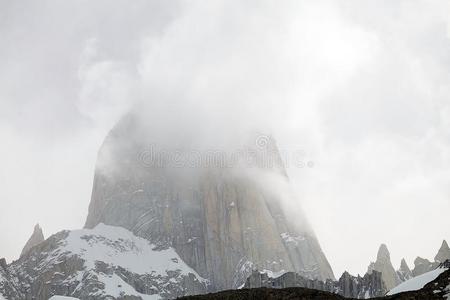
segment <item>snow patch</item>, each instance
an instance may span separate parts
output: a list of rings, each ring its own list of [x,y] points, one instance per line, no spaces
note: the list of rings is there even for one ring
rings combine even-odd
[[[98,295],[93,295],[95,296],[106,295],[111,296],[115,298],[118,298],[126,296],[133,296],[140,297],[144,300],[157,300],[162,299],[158,294],[150,295],[138,293],[135,289],[123,280],[116,274],[112,274],[111,276],[100,274],[99,279],[105,286],[103,290],[99,291]]]
[[[301,236],[293,236],[286,232],[280,234],[281,237],[285,243],[292,243],[296,245],[298,245],[298,243],[305,240],[305,238]]]
[[[49,298],[49,300],[78,300],[80,299],[72,297],[64,296],[51,296],[53,297]]]
[[[423,288],[426,284],[432,281],[437,278],[440,274],[447,270],[447,268],[438,268],[436,269],[428,272],[421,275],[415,277],[402,283],[389,291],[386,295],[392,295],[397,294],[402,292],[419,290],[419,289]]]
[[[265,274],[267,274],[268,277],[273,278],[277,278],[281,276],[287,272],[288,271],[283,270],[276,272],[269,270],[265,269],[260,272],[260,273]]]
[[[57,250],[61,253],[69,252],[80,256],[85,262],[86,269],[95,269],[95,262],[100,261],[112,266],[119,266],[126,269],[131,272],[139,274],[148,274],[166,276],[168,270],[172,271],[177,270],[183,275],[194,274],[200,281],[205,282],[205,280],[194,270],[185,264],[173,248],[161,250],[155,250],[156,246],[152,244],[147,240],[136,236],[129,231],[121,227],[110,226],[100,223],[93,229],[84,229],[71,231],[61,247]]]

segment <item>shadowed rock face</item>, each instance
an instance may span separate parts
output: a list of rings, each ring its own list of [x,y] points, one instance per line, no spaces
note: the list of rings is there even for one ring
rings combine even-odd
[[[40,228],[39,224],[36,224],[34,228],[34,230],[31,236],[25,245],[22,251],[20,256],[22,257],[24,255],[33,247],[39,244],[45,240],[41,227]]]
[[[121,226],[163,248],[172,246],[186,263],[211,282],[211,291],[234,288],[243,284],[253,268],[261,269],[295,271],[309,277],[324,280],[328,278],[334,279],[333,273],[312,231],[305,227],[295,226],[287,220],[280,206],[277,194],[256,180],[260,172],[284,181],[288,180],[274,142],[270,140],[255,151],[256,160],[263,158],[269,153],[275,155],[274,164],[263,168],[257,167],[238,170],[235,166],[229,167],[201,167],[179,168],[149,159],[152,153],[145,152],[152,141],[150,131],[140,126],[134,117],[128,117],[116,126],[106,139],[100,151],[86,227],[91,228],[100,222],[111,225]]]

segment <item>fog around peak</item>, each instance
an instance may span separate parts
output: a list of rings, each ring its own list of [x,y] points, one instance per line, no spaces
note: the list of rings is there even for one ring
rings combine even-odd
[[[295,209],[304,211],[337,275],[346,269],[353,273],[362,273],[382,242],[388,245],[395,266],[404,256],[410,264],[417,255],[433,258],[443,238],[448,238],[449,220],[441,215],[449,209],[450,131],[450,78],[449,3],[445,1],[285,1],[281,3],[270,1],[132,1],[47,1],[36,3],[3,2],[0,6],[0,80],[0,165],[0,228],[1,256],[16,259],[34,224],[39,222],[48,234],[64,229],[81,227],[87,212],[97,154],[105,136],[128,113],[138,114],[152,138],[170,145],[189,139],[199,150],[232,149],[254,132],[275,137],[284,161],[298,204]],[[301,152],[300,160],[291,158]]]

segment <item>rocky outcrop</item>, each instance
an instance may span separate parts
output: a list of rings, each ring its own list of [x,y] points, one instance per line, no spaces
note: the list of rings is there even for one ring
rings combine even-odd
[[[382,273],[382,278],[385,284],[387,289],[389,290],[398,285],[401,281],[392,265],[390,258],[390,254],[385,244],[382,244],[378,250],[377,257],[376,261],[371,263],[368,268],[369,275],[374,270]]]
[[[444,262],[449,259],[450,259],[450,249],[445,239],[443,241],[439,250],[434,259],[434,262],[432,262],[427,259],[421,257],[417,257],[414,262],[415,266],[413,270],[412,269],[412,273],[414,277],[425,273],[435,269],[439,266],[440,263]]]
[[[387,291],[383,281],[381,273],[372,270],[371,274],[367,274],[363,277],[350,275],[348,272],[344,272],[338,281],[328,280],[324,282],[319,280],[314,280],[308,279],[294,272],[287,272],[278,276],[273,276],[273,274],[269,272],[261,272],[254,270],[245,283],[244,288],[259,288],[263,287],[270,288],[284,288],[299,287],[312,289],[334,293],[349,298],[354,298],[363,299],[383,296]]]
[[[412,271],[411,271],[404,258],[401,261],[400,268],[397,270],[397,274],[401,282],[411,279],[413,276]]]
[[[434,262],[440,263],[445,262],[445,261],[450,259],[450,249],[446,241],[447,240],[443,240],[442,244],[437,254],[434,259],[436,261]]]
[[[288,186],[288,178],[279,157],[274,140],[269,138],[250,143],[248,149],[254,162],[268,162],[267,158],[275,158],[269,166],[254,165],[250,167],[230,165],[223,167],[191,164],[187,167],[179,160],[173,165],[175,160],[194,150],[189,144],[190,137],[185,137],[177,151],[166,151],[156,142],[151,127],[142,126],[137,117],[129,116],[117,125],[107,137],[100,151],[86,227],[91,228],[101,223],[123,227],[161,247],[173,247],[184,261],[203,277],[210,279],[212,291],[235,288],[243,284],[250,271],[249,266],[276,271],[294,271],[323,280],[334,277],[332,270],[314,234],[308,226],[295,224],[287,218],[280,204],[281,193],[271,186],[271,182],[282,182]],[[308,224],[301,216],[296,221],[301,220],[300,224]]]
[[[3,257],[1,260],[0,258],[0,299],[23,299],[23,295],[18,287],[19,282],[18,282],[17,278],[16,278],[10,274],[6,261]]]
[[[436,268],[438,264],[433,263],[431,262],[427,259],[419,257],[418,257],[414,260],[414,264],[415,266],[413,270],[412,269],[413,277],[415,277],[430,271]]]
[[[22,256],[26,254],[31,248],[39,244],[45,240],[42,229],[41,228],[39,225],[40,224],[36,224],[34,228],[33,232],[31,236],[23,248],[20,256]]]
[[[126,229],[100,224],[91,230],[62,231],[36,246],[18,260],[8,266],[8,273],[12,282],[17,282],[20,296],[9,296],[0,290],[7,299],[27,299],[46,300],[55,295],[70,296],[83,300],[92,299],[142,299],[151,295],[157,298],[166,299],[171,299],[186,295],[206,293],[208,282],[200,276],[183,262],[173,249],[160,249],[146,240],[135,236]]]

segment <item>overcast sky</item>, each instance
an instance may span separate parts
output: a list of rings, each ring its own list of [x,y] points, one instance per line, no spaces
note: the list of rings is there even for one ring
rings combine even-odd
[[[443,239],[450,239],[450,108],[450,1],[385,0],[305,1],[90,1],[23,1],[5,0],[0,2],[0,253],[9,260],[17,258],[35,223],[40,222],[46,236],[63,230],[83,227],[89,203],[97,152],[108,130],[138,101],[146,101],[153,107],[166,107],[168,112],[192,114],[209,129],[233,128],[252,127],[272,132],[283,152],[304,151],[309,167],[286,166],[292,183],[299,196],[297,205],[303,208],[337,276],[344,271],[364,274],[370,261],[374,260],[380,243],[387,243],[395,268],[404,256],[411,265],[417,255],[433,259]]]

